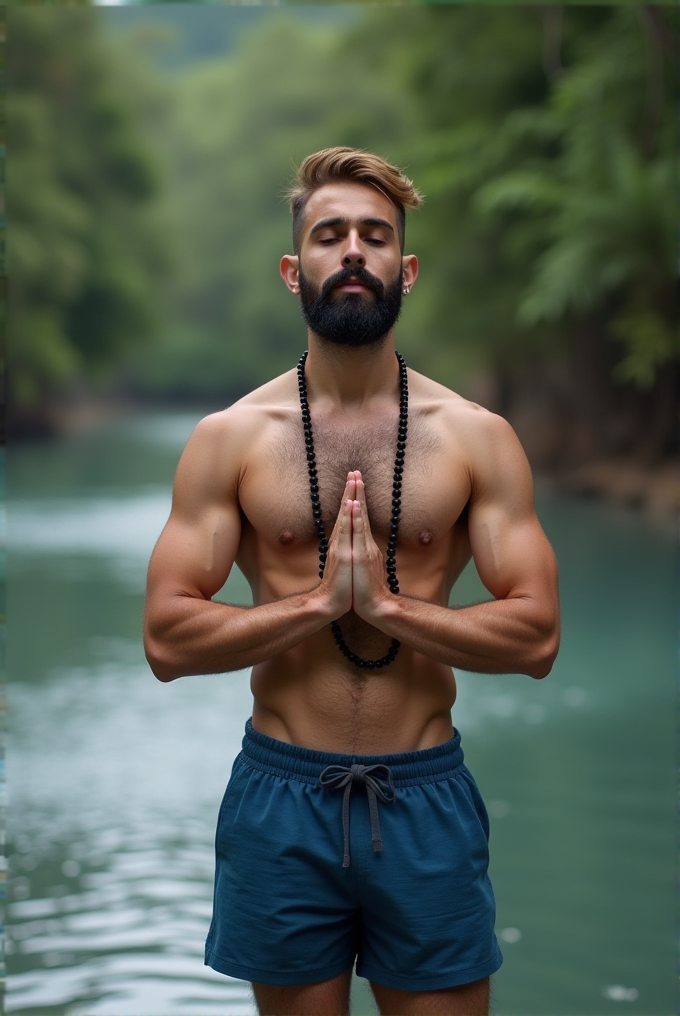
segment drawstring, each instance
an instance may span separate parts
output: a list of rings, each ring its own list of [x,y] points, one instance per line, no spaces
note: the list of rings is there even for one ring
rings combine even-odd
[[[391,803],[395,798],[395,789],[393,779],[389,768],[382,764],[367,766],[355,764],[348,768],[336,765],[327,766],[320,775],[319,784],[330,789],[344,789],[342,805],[343,845],[343,867],[349,867],[350,863],[349,849],[350,803],[351,786],[354,782],[363,783],[366,788],[369,806],[373,852],[382,852],[382,844],[377,803],[378,798],[382,803]],[[383,772],[378,777],[378,770]]]

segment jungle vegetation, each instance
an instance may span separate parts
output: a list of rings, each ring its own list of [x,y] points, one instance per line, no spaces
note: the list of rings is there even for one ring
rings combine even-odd
[[[150,399],[190,400],[222,405],[296,363],[306,334],[295,302],[278,280],[278,259],[291,247],[289,213],[281,194],[296,163],[313,150],[336,143],[369,148],[404,166],[427,196],[424,208],[408,217],[407,248],[420,254],[421,276],[398,325],[399,347],[412,366],[508,415],[522,416],[536,460],[545,464],[602,452],[668,456],[674,447],[677,376],[676,8],[649,6],[429,5],[357,9],[342,21],[307,16],[304,7],[271,7],[228,40],[230,8],[193,8],[191,24],[129,17],[122,31],[102,9],[23,7],[9,11],[9,262],[10,286],[9,369],[15,430],[49,424],[49,405],[80,387]],[[226,38],[221,51],[214,43],[220,24]],[[185,58],[176,57],[179,31]]]

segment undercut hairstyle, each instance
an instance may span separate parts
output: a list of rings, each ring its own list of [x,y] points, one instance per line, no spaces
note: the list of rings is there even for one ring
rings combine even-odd
[[[399,239],[402,252],[404,248],[405,224],[405,208],[419,208],[424,197],[415,187],[412,181],[398,168],[379,156],[364,150],[345,147],[331,147],[310,155],[299,165],[294,178],[286,192],[292,215],[294,252],[299,255],[301,243],[302,224],[307,201],[313,192],[328,184],[344,182],[358,183],[372,186],[389,199],[396,208]]]

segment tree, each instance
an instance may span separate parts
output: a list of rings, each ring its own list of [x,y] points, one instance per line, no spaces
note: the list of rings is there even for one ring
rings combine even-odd
[[[100,36],[96,11],[13,8],[9,15],[10,51],[9,145],[11,156],[8,200],[10,231],[9,264],[10,289],[9,370],[15,425],[45,425],[45,406],[67,381],[81,377],[102,380],[132,346],[149,338],[156,314],[154,287],[164,264],[158,229],[148,210],[158,187],[158,173],[130,112],[117,90],[111,54]]]

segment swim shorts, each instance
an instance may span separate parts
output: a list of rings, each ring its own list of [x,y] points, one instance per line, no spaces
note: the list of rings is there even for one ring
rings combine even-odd
[[[503,961],[494,933],[495,902],[488,874],[488,817],[475,781],[464,765],[459,732],[447,743],[425,750],[384,755],[357,756],[320,752],[276,740],[254,730],[250,721],[220,808],[216,838],[216,871],[213,917],[206,944],[205,963],[219,972],[253,982],[280,985],[313,983],[333,978],[356,963],[359,976],[404,991],[429,991],[469,983],[494,973]]]

